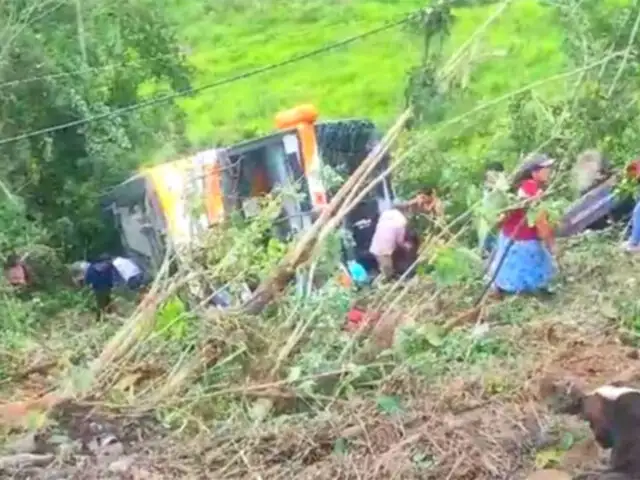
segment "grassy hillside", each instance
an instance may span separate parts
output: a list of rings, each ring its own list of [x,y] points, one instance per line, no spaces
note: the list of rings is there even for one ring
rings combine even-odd
[[[206,144],[212,141],[228,141],[270,130],[275,112],[302,102],[313,102],[325,117],[367,116],[384,126],[402,106],[406,72],[419,61],[422,38],[405,28],[395,28],[335,51],[217,89],[184,101],[183,106],[189,117],[189,136],[194,143]],[[373,28],[396,19],[424,5],[420,0],[385,1],[381,0],[300,0],[288,1],[275,0],[268,2],[239,1],[222,8],[196,3],[176,10],[182,29],[183,40],[191,52],[190,58],[197,71],[195,85],[201,85],[260,66],[281,61],[289,57]],[[549,9],[535,1],[521,0],[515,2],[475,41],[455,70],[457,75],[466,77],[470,102],[498,95],[558,72],[563,67],[563,58],[557,49],[562,41],[562,31],[554,24]],[[457,19],[447,50],[453,53],[493,14],[499,4],[456,10]]]
[[[640,88],[636,78],[640,60],[634,53],[593,74],[569,102],[573,78],[545,84],[535,94],[512,103],[493,101],[577,65],[566,40],[590,40],[589,62],[602,57],[613,46],[639,51],[634,17],[621,10],[610,16],[601,6],[627,5],[631,0],[577,0],[588,27],[565,36],[560,21],[574,21],[533,0],[514,0],[497,21],[482,29],[500,5],[461,9],[444,53],[459,60],[442,66],[463,87],[450,90],[441,108],[449,121],[490,101],[490,114],[452,122],[408,130],[397,147],[419,144],[396,172],[397,191],[409,192],[435,178],[446,202],[448,229],[421,231],[424,250],[414,279],[352,292],[331,278],[303,296],[293,287],[276,296],[270,306],[254,316],[240,310],[188,309],[175,295],[177,287],[202,278],[235,293],[244,280],[267,279],[282,283],[282,252],[274,242],[260,249],[280,207],[273,202],[249,225],[213,230],[169,281],[160,277],[142,306],[116,294],[116,311],[100,322],[94,320],[94,299],[79,290],[64,288],[68,270],[55,262],[57,243],[49,244],[50,232],[16,206],[0,210],[6,254],[13,245],[53,287],[19,295],[0,283],[0,436],[5,447],[0,466],[12,478],[212,478],[417,479],[486,480],[519,478],[544,467],[557,467],[573,475],[605,467],[587,424],[553,408],[572,401],[567,385],[586,391],[617,380],[637,387],[640,358],[640,306],[631,294],[640,282],[640,258],[620,251],[621,231],[607,231],[558,240],[555,297],[514,296],[470,308],[484,291],[484,264],[468,250],[474,240],[454,218],[467,209],[485,157],[510,162],[541,144],[568,165],[583,148],[615,144],[614,161],[636,154],[640,113],[632,105]],[[315,103],[325,117],[369,116],[385,127],[402,107],[406,72],[420,60],[421,37],[398,28],[329,54],[184,100],[191,140],[204,146],[269,131],[275,112],[303,101]],[[208,6],[201,0],[172,8],[196,70],[195,87],[303,52],[392,20],[420,5],[414,0],[224,0]],[[109,128],[101,138],[91,128],[77,134],[93,137],[94,161],[133,149]],[[316,280],[337,269],[337,237],[330,235],[312,253]],[[355,335],[343,331],[349,310],[357,303],[381,320]],[[60,210],[81,204],[95,185],[79,176],[77,192],[50,190],[63,199]],[[45,185],[55,174],[75,171],[60,168],[61,156],[41,159],[57,168],[36,170]],[[59,231],[69,238],[68,217],[55,218]],[[565,193],[551,187],[548,212]],[[138,118],[140,124],[153,130],[153,116]],[[84,150],[68,165],[85,166]],[[619,78],[624,89],[604,95]],[[165,131],[158,142],[173,148]]]

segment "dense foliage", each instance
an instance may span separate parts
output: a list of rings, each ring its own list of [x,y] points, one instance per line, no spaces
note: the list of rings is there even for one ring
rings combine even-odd
[[[81,5],[72,3],[8,1],[0,6],[2,49],[0,53],[0,136],[5,141],[25,133],[73,122],[79,124],[0,145],[0,177],[14,195],[22,197],[28,218],[47,229],[50,243],[63,249],[60,253],[82,255],[108,245],[97,206],[98,197],[111,185],[123,180],[145,157],[154,153],[161,144],[179,140],[183,126],[181,114],[170,102],[123,115],[105,116],[110,112],[135,103],[152,94],[169,92],[189,87],[189,77],[172,28],[166,20],[160,5],[144,0],[100,4],[89,2]],[[99,115],[99,121],[83,122]]]
[[[21,222],[34,222],[64,254],[84,255],[109,245],[96,207],[99,195],[142,163],[165,158],[187,148],[237,140],[269,131],[274,113],[303,100],[317,103],[324,117],[371,117],[384,128],[406,101],[416,107],[412,133],[404,140],[414,151],[400,174],[400,190],[408,192],[428,182],[454,193],[477,179],[485,159],[500,159],[512,165],[522,153],[541,145],[560,157],[571,157],[585,147],[601,147],[620,163],[633,154],[633,134],[636,122],[636,15],[627,0],[594,1],[551,5],[529,0],[506,5],[499,2],[456,2],[432,16],[416,15],[408,27],[387,30],[339,50],[183,100],[164,102],[120,115],[117,110],[155,95],[188,88],[192,74],[196,85],[210,83],[228,75],[281,60],[374,27],[424,6],[421,1],[386,2],[379,0],[360,2],[225,2],[225,6],[136,0],[109,5],[3,2],[3,47],[0,59],[0,133],[3,141],[30,132],[71,122],[79,124],[0,145],[0,181],[26,212]],[[452,212],[466,207],[468,197],[451,196]],[[467,45],[467,41],[483,22],[488,22]],[[551,82],[544,79],[577,69]],[[92,123],[83,120],[115,112]],[[536,89],[522,88],[539,81]]]
[[[555,155],[564,174],[583,148],[600,148],[619,166],[636,154],[638,67],[640,9],[630,0],[509,1],[457,0],[452,6],[442,1],[436,16],[416,14],[406,26],[390,29],[334,51],[217,88],[127,111],[119,110],[154,97],[203,86],[370,29],[424,6],[424,0],[229,0],[214,2],[118,0],[114,3],[5,0],[0,6],[0,260],[11,250],[35,252],[47,268],[108,248],[110,239],[98,211],[99,195],[143,163],[160,161],[197,148],[232,142],[269,132],[275,112],[303,101],[317,104],[323,118],[370,117],[384,130],[408,103],[416,114],[398,142],[394,158],[404,158],[393,175],[397,192],[408,196],[427,184],[436,185],[447,202],[447,219],[466,211],[479,197],[483,166],[489,159],[513,167],[524,152],[539,149]],[[339,237],[331,234],[302,273],[315,273],[303,288],[287,290],[258,315],[188,306],[172,293],[173,282],[204,277],[240,298],[240,284],[269,278],[289,245],[265,237],[276,227],[280,203],[268,201],[248,226],[244,218],[213,229],[185,267],[146,299],[160,299],[158,308],[141,309],[124,320],[133,305],[116,297],[121,318],[98,323],[88,313],[90,296],[55,285],[19,299],[5,284],[0,291],[0,381],[42,357],[55,359],[57,373],[46,374],[46,391],[74,382],[73,392],[93,390],[92,407],[102,401],[125,412],[153,411],[155,420],[188,434],[196,429],[239,450],[219,455],[225,470],[236,460],[254,468],[244,456],[265,451],[273,464],[273,450],[227,440],[227,431],[245,433],[247,424],[271,416],[279,430],[273,438],[287,437],[279,427],[325,417],[340,427],[348,425],[335,412],[352,413],[373,402],[382,414],[402,414],[402,402],[412,399],[441,416],[425,398],[440,396],[436,405],[444,405],[440,387],[452,379],[455,407],[467,396],[458,386],[466,375],[482,404],[519,398],[520,384],[532,385],[527,362],[559,358],[540,350],[552,345],[578,351],[583,342],[564,341],[584,326],[593,327],[589,337],[598,338],[603,330],[625,330],[638,346],[640,319],[637,302],[627,292],[639,282],[633,262],[617,250],[618,231],[580,239],[560,253],[559,296],[544,303],[521,297],[486,306],[475,326],[449,323],[462,318],[484,287],[482,265],[469,236],[427,242],[431,265],[421,264],[415,281],[355,292],[336,281]],[[356,300],[376,311],[388,310],[391,325],[372,341],[342,332],[345,316]],[[574,194],[569,181],[561,181],[546,206],[556,210]],[[411,457],[416,464],[441,462],[440,453],[425,445]],[[20,382],[2,381],[2,398],[24,396]],[[26,133],[70,122],[71,126],[22,137]],[[196,463],[214,472],[216,460],[196,458]],[[345,178],[337,171],[327,172],[336,187]],[[333,454],[352,448],[338,437]],[[316,444],[326,451],[328,435]]]

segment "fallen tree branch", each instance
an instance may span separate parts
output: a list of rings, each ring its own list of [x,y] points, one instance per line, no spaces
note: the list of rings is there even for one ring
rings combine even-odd
[[[242,308],[245,313],[258,314],[280,293],[284,290],[289,282],[294,276],[297,268],[304,264],[309,259],[316,248],[329,232],[333,230],[342,219],[355,205],[354,199],[363,187],[368,175],[380,161],[398,135],[411,114],[411,109],[407,109],[399,118],[384,138],[379,147],[370,153],[351,176],[342,186],[311,227],[290,250],[273,272],[259,286],[252,297]],[[373,188],[370,184],[367,188]]]

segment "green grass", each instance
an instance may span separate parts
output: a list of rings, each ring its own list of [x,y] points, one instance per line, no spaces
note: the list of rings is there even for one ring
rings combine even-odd
[[[515,2],[503,12],[501,16],[494,21],[478,39],[474,48],[470,49],[467,55],[471,69],[468,85],[469,93],[479,101],[499,96],[561,72],[565,65],[564,56],[560,50],[563,40],[562,30],[555,23],[554,13],[547,7],[536,1],[522,0]],[[465,9],[458,12],[458,18],[452,33],[451,42],[456,49],[471,37],[474,33],[497,9],[496,5]]]
[[[388,125],[402,106],[406,72],[420,60],[422,37],[404,28],[395,28],[317,57],[303,61],[184,100],[182,104],[187,114],[191,141],[199,145],[231,141],[271,130],[276,112],[303,102],[315,103],[323,118],[369,117],[382,126]],[[392,21],[424,5],[420,0],[385,1],[381,0],[301,0],[289,1],[273,0],[269,2],[244,2],[246,9],[218,8],[197,4],[175,10],[182,27],[182,40],[191,51],[190,59],[197,70],[195,85],[202,85],[264,65],[274,63]],[[553,22],[550,10],[535,1],[518,0],[479,38],[456,70],[456,74],[468,74],[467,95],[471,103],[496,96],[561,71],[565,60],[559,50],[563,32]],[[497,5],[459,9],[447,51],[452,53],[471,36],[496,9]]]

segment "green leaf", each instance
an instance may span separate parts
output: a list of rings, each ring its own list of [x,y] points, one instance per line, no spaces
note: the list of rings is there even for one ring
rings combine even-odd
[[[273,406],[273,403],[270,399],[262,398],[255,401],[251,409],[250,414],[251,418],[256,422],[260,422],[264,420],[269,414]]]
[[[560,443],[560,448],[564,450],[564,451],[568,451],[575,443],[575,439],[572,433],[570,432],[566,432],[563,436]]]
[[[562,457],[562,451],[556,448],[547,448],[549,449],[544,449],[538,452],[535,457],[535,464],[536,468],[541,469],[557,465]]]
[[[302,369],[298,366],[295,366],[290,369],[289,374],[287,378],[287,382],[291,383],[295,382],[301,377],[302,373]]]
[[[538,213],[538,210],[533,208],[529,208],[526,212],[526,218],[528,226],[534,226],[535,224]]]
[[[442,285],[451,285],[459,283],[467,279],[476,272],[478,266],[476,261],[474,261],[474,257],[468,249],[459,247],[458,248],[446,247],[438,251],[433,263],[435,272],[434,278]]]
[[[338,455],[344,455],[347,453],[348,449],[348,442],[344,437],[343,439],[342,437],[337,439],[334,443],[333,448],[333,454]]]
[[[71,370],[70,374],[70,378],[71,385],[73,389],[76,393],[84,393],[88,392],[91,388],[93,383],[93,377],[91,371],[87,368],[80,367],[76,366]]]
[[[412,456],[412,462],[416,467],[416,468],[424,470],[433,467],[434,463],[433,457],[423,452],[418,452]]]
[[[432,346],[437,348],[443,345],[445,339],[441,335],[438,328],[433,325],[425,326],[423,330],[424,336],[428,343]]]
[[[26,418],[27,422],[27,429],[30,431],[34,431],[42,429],[46,425],[47,421],[47,416],[44,412],[38,411],[29,411]]]
[[[377,398],[377,406],[380,411],[388,415],[398,414],[404,412],[401,403],[400,398],[396,396],[381,396]]]

